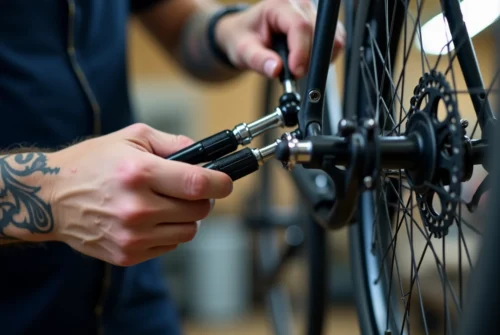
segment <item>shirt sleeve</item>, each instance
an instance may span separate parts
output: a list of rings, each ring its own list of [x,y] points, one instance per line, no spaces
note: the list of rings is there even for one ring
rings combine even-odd
[[[129,0],[130,2],[130,8],[132,13],[137,14],[150,8],[159,3],[163,1],[168,1],[166,0]]]

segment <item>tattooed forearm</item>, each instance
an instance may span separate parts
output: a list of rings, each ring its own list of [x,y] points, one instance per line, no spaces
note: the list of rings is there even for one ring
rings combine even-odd
[[[42,197],[43,189],[41,180],[43,175],[59,173],[59,168],[52,168],[47,166],[47,155],[39,152],[35,153],[19,153],[0,156],[0,244],[12,243],[18,241],[33,240],[29,237],[38,234],[47,234],[53,231],[54,226],[54,222],[51,205]]]

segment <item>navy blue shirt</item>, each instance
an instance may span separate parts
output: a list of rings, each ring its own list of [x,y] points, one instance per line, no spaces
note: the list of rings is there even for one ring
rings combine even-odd
[[[126,48],[127,22],[133,10],[139,10],[155,1],[132,1],[132,7],[128,0],[0,0],[0,112],[1,117],[0,148],[4,149],[19,144],[41,147],[58,148],[90,135],[103,134],[123,128],[134,121],[128,94]],[[0,334],[95,334],[102,329],[107,334],[178,334],[177,316],[164,285],[164,280],[158,259],[127,268],[112,266],[78,253],[62,243],[50,243],[34,247],[0,247]]]

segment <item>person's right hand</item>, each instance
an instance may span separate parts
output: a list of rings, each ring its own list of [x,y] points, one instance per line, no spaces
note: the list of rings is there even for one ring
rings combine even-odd
[[[164,133],[142,124],[136,124],[111,134],[88,140],[49,155],[49,164],[60,167],[60,173],[55,177],[50,198],[54,219],[54,239],[64,242],[84,254],[121,266],[130,266],[161,255],[174,249],[178,244],[192,240],[197,230],[196,221],[205,218],[211,209],[210,199],[226,198],[232,191],[232,180],[225,174],[197,166],[168,160],[163,158],[193,143],[189,138]]]

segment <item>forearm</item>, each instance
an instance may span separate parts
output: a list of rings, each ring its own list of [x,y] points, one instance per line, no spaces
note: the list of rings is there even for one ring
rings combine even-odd
[[[49,240],[54,227],[54,222],[50,200],[50,185],[54,176],[59,173],[59,168],[51,165],[50,154],[37,151],[27,152],[23,149],[0,155],[0,245],[28,242],[38,242]]]
[[[176,60],[189,74],[201,80],[215,82],[228,80],[237,77],[241,72],[222,62],[214,53],[210,47],[207,35],[208,26],[211,15],[222,6],[217,1],[195,0],[170,0],[160,4],[150,11],[143,13],[140,17],[143,24],[155,38]]]

